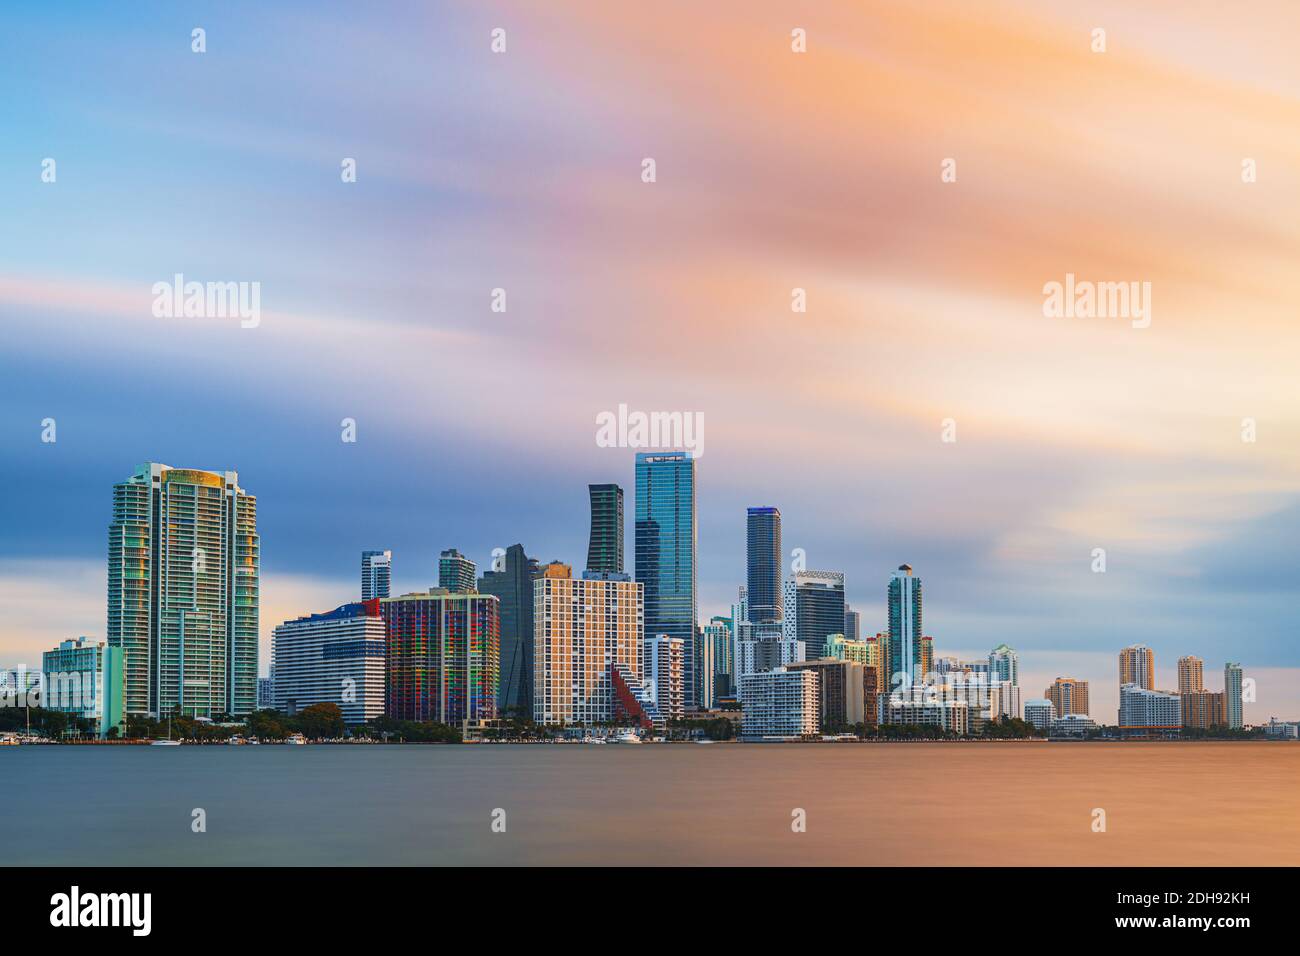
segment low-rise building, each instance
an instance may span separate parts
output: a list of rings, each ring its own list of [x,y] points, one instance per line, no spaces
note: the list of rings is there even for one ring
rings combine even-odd
[[[122,648],[109,646],[106,642],[92,642],[83,636],[72,640],[65,640],[56,648],[43,654],[42,666],[44,682],[41,705],[47,709],[65,712],[90,723],[93,733],[100,738],[107,737],[115,727],[120,734],[125,732],[123,687],[124,665]]]

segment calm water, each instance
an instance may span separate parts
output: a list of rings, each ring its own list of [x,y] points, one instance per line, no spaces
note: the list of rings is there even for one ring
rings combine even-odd
[[[0,844],[6,864],[329,865],[382,864],[1081,864],[1300,865],[1300,746],[1283,743],[1110,744],[1022,744],[563,746],[0,747]],[[489,818],[496,807],[507,810],[507,833],[492,834]],[[807,811],[807,833],[791,833],[791,812],[797,807]],[[191,809],[207,812],[207,833],[191,833]],[[1092,809],[1107,813],[1107,833],[1091,832]]]

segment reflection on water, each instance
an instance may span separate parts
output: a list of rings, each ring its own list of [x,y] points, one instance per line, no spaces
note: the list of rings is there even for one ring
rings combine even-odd
[[[1004,744],[613,746],[16,747],[0,750],[4,786],[0,838],[7,864],[196,865],[663,864],[1300,865],[1300,744],[1236,742],[1151,744]],[[207,833],[191,833],[191,810],[202,806],[207,815]],[[1093,808],[1106,810],[1106,833],[1092,832]],[[807,832],[791,832],[794,808],[806,811]],[[495,808],[506,810],[506,833],[491,832]]]

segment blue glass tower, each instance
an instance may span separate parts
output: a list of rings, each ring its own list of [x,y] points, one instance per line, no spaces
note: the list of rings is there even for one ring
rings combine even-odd
[[[696,595],[696,519],[695,460],[690,452],[653,452],[636,454],[635,473],[636,492],[634,560],[636,580],[644,585],[644,625],[646,638],[663,634],[681,639],[685,648],[695,647],[697,610]],[[693,654],[686,654],[684,664],[684,684],[688,690],[687,704],[697,704],[702,690],[696,680]]]

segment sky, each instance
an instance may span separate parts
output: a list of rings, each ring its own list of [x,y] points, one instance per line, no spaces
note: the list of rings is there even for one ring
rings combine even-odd
[[[0,536],[0,664],[37,663],[41,651],[72,635],[102,636],[110,488],[145,461],[238,473],[260,507],[264,673],[274,624],[355,598],[361,549],[392,548],[396,589],[434,585],[438,551],[455,546],[485,567],[493,549],[520,542],[538,559],[585,560],[588,482],[620,482],[633,512],[633,449],[598,445],[596,417],[619,407],[702,415],[707,442],[698,466],[699,615],[725,613],[744,578],[745,506],[779,506],[786,550],[804,549],[809,567],[842,571],[867,633],[884,629],[887,577],[906,561],[925,582],[925,626],[940,653],[979,658],[1004,641],[1020,651],[1027,698],[1058,674],[1092,680],[1093,716],[1114,722],[1119,648],[1140,641],[1155,649],[1158,686],[1174,686],[1177,657],[1198,654],[1216,691],[1225,660],[1240,661],[1259,688],[1246,720],[1299,716],[1300,356],[1300,66],[1293,55],[1300,8],[1289,2],[1076,3],[1060,2],[308,4],[27,4],[7,10],[0,38],[0,464],[8,487]],[[152,285],[180,274],[197,281],[260,283],[261,319],[154,317]],[[1149,283],[1149,326],[1124,317],[1046,316],[1043,287],[1067,280]]]

